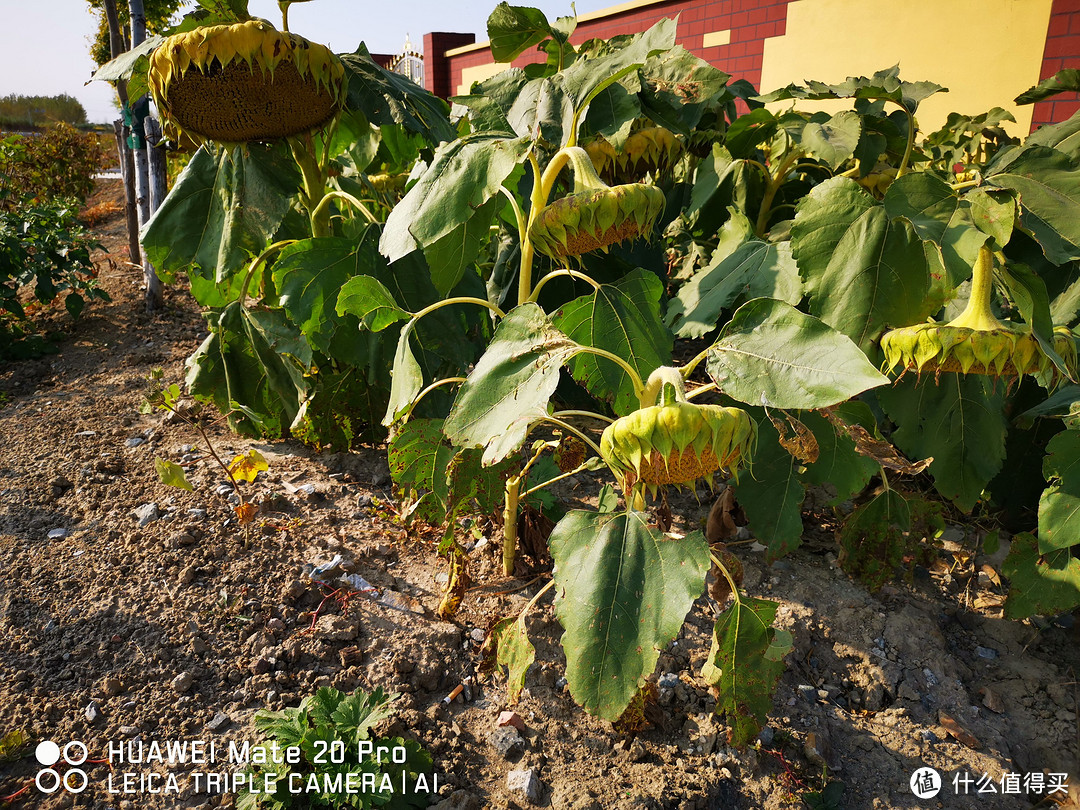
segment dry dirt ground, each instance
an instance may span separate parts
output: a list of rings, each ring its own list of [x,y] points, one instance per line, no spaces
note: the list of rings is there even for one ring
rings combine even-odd
[[[435,618],[444,570],[428,534],[398,520],[383,447],[320,456],[295,441],[250,442],[212,426],[210,436],[223,456],[258,447],[271,466],[245,492],[261,508],[248,539],[235,523],[223,477],[188,424],[138,412],[150,369],[164,368],[166,382],[182,382],[184,362],[206,331],[197,308],[182,288],[169,288],[161,315],[143,315],[138,274],[122,262],[122,223],[117,212],[97,227],[111,254],[100,256],[103,283],[114,302],[94,305],[73,325],[61,311],[47,314],[46,325],[66,332],[59,354],[0,368],[0,735],[25,730],[34,741],[83,742],[88,751],[86,791],[45,795],[32,784],[41,767],[32,751],[0,763],[0,795],[17,808],[203,808],[232,806],[233,796],[195,792],[191,766],[106,764],[109,742],[165,740],[259,740],[251,721],[255,711],[293,706],[321,685],[400,692],[393,732],[416,738],[432,754],[439,780],[438,808],[803,808],[827,782],[843,783],[840,798],[817,806],[829,808],[1023,808],[1065,800],[1064,792],[1046,793],[1056,779],[1078,784],[1076,676],[1080,647],[1072,615],[1030,624],[1001,619],[1000,559],[978,556],[979,535],[951,526],[937,564],[873,596],[837,568],[830,543],[819,540],[771,566],[749,543],[737,547],[749,594],[780,600],[779,620],[795,639],[765,732],[755,746],[738,752],[725,743],[725,727],[700,676],[716,607],[702,598],[657,667],[658,700],[647,729],[629,738],[578,710],[565,687],[559,628],[546,597],[527,623],[538,652],[516,711],[524,728],[496,726],[507,704],[505,680],[478,677],[481,640],[492,619],[519,609],[543,583],[503,579],[494,542],[478,542],[469,554],[474,587],[453,624]],[[307,571],[336,557],[379,590],[340,601],[309,579]],[[185,464],[195,491],[183,492],[158,483],[155,457]],[[919,799],[909,787],[913,772],[930,766],[945,782],[936,798]],[[123,772],[149,788],[175,775],[179,793],[114,793]],[[687,527],[701,524],[709,506],[689,499],[677,502],[677,516]],[[95,202],[115,196],[116,186],[103,185]],[[463,681],[463,695],[443,701]]]

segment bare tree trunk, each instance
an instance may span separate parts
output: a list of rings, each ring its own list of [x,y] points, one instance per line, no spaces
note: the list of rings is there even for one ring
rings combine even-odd
[[[168,191],[168,184],[166,158],[164,148],[161,144],[163,135],[161,127],[157,120],[149,116],[144,123],[148,146],[150,207],[151,215],[159,208]]]
[[[125,192],[125,208],[128,237],[129,259],[134,264],[141,265],[141,249],[138,236],[139,230],[138,210],[136,205],[134,161],[128,141],[129,131],[121,122],[114,122],[114,128],[118,128],[118,148]],[[110,57],[115,58],[126,50],[115,0],[102,0],[110,35]],[[127,108],[128,99],[126,81],[120,80],[115,84],[122,107]]]
[[[144,226],[149,220],[151,214],[149,168],[145,135],[145,121],[149,115],[149,98],[144,95],[131,104],[133,139],[132,145],[135,156],[135,188],[140,224]],[[161,283],[153,267],[144,254],[141,255],[146,287],[145,301],[147,311],[151,312],[161,308],[163,301],[163,292]],[[131,47],[137,46],[146,39],[146,22],[143,0],[128,0],[131,25]]]

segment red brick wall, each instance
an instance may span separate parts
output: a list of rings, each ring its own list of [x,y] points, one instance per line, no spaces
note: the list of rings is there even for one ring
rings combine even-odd
[[[674,0],[580,23],[570,41],[576,45],[593,38],[609,38],[616,35],[642,31],[664,18],[678,17],[677,43],[738,79],[746,79],[757,86],[760,80],[764,42],[767,37],[784,35],[788,0]],[[490,62],[490,53],[485,49],[447,58],[449,85],[453,93],[461,83],[462,69]],[[731,30],[731,39],[728,45],[703,49],[702,44],[704,34],[722,30]],[[541,60],[541,55],[533,50],[522,55],[513,64],[518,67]],[[430,54],[425,59],[438,61],[438,54]]]
[[[792,0],[673,0],[580,23],[571,40],[576,45],[590,38],[609,38],[615,35],[642,31],[664,17],[678,17],[677,43],[737,79],[746,79],[761,90],[760,83],[765,39],[786,34],[787,5]],[[1080,0],[1054,0],[1043,58],[1040,80],[1065,67],[1080,68]],[[1064,120],[1080,109],[1079,94],[1064,94],[1035,105],[1032,129],[1042,124]],[[464,68],[490,63],[490,53],[487,48],[442,59],[450,94],[456,94]],[[731,30],[729,45],[703,48],[703,36],[709,32]],[[518,67],[541,60],[541,55],[533,51],[522,55],[513,64]],[[441,53],[425,51],[428,66],[440,62]]]
[[[1080,0],[1054,0],[1047,35],[1040,75],[1040,81],[1053,75],[1063,68],[1080,68]],[[1080,93],[1063,93],[1035,105],[1032,129],[1044,124],[1064,121],[1080,109]]]

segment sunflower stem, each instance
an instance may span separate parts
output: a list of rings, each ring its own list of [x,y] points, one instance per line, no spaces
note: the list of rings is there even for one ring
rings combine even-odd
[[[540,290],[550,280],[554,278],[567,276],[579,279],[591,284],[594,290],[599,290],[601,285],[596,281],[586,274],[568,268],[564,268],[552,272],[544,276],[535,286],[528,300],[535,303],[538,299]]]
[[[966,306],[961,314],[947,325],[953,327],[969,328],[978,331],[990,331],[1002,328],[1002,324],[994,315],[991,309],[991,304],[993,281],[993,252],[985,243],[980,249],[973,270],[970,295]]]
[[[506,480],[503,518],[504,522],[503,533],[503,572],[505,576],[513,576],[518,534],[517,527],[520,489],[523,478],[520,474],[511,476]]]
[[[251,263],[244,280],[238,300],[243,304],[246,300],[250,283],[258,267],[272,254],[297,241],[298,240],[283,240],[274,243],[269,246],[256,257]]]

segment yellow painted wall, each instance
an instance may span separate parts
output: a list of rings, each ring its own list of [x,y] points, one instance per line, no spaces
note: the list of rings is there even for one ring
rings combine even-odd
[[[1038,82],[1052,0],[907,0],[891,3],[874,0],[797,0],[789,4],[785,36],[765,40],[761,92],[812,79],[835,84],[849,76],[866,75],[898,63],[905,81],[933,81],[949,88],[949,93],[936,95],[922,103],[916,116],[923,134],[939,129],[951,111],[973,116],[999,105],[1013,114],[1018,124],[1005,124],[1012,135],[1027,135],[1032,120],[1032,105],[1015,107],[1010,100]],[[851,103],[821,104],[822,109],[846,109]],[[800,110],[811,105],[799,101]]]
[[[502,63],[489,62],[488,63],[462,69],[462,81],[459,85],[456,91],[456,95],[467,95],[475,82],[481,82],[507,69],[509,65]]]

